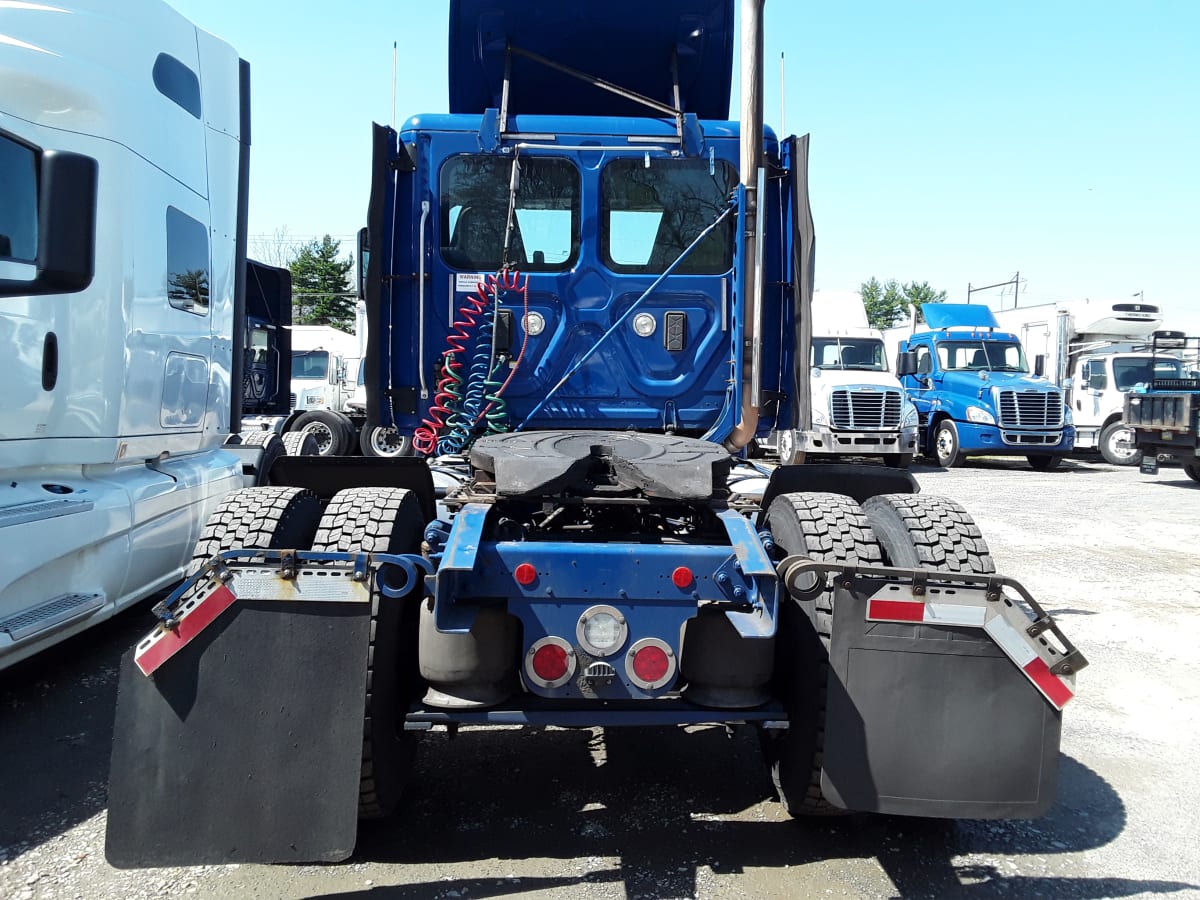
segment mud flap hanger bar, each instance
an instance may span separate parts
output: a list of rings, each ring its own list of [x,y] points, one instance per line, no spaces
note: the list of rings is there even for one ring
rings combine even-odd
[[[1086,658],[1066,637],[1053,619],[1020,583],[1010,578],[993,574],[959,573],[928,570],[857,566],[820,562],[798,554],[786,558],[777,565],[777,572],[784,586],[793,597],[802,600],[814,598],[828,589],[831,575],[834,586],[849,590],[858,578],[869,578],[907,582],[907,598],[902,590],[896,592],[896,601],[911,603],[936,593],[941,601],[951,597],[945,591],[957,585],[983,592],[989,606],[995,604],[997,611],[1016,609],[1025,621],[1020,629],[1029,644],[1045,640],[1041,636],[1050,631],[1063,650],[1052,652],[1061,657],[1048,669],[1052,675],[1070,677],[1088,665]],[[1003,595],[1004,587],[1015,591],[1034,614],[1031,620]],[[935,618],[916,619],[871,616],[890,621],[911,621],[938,624]],[[957,621],[943,624],[962,624]]]
[[[350,579],[355,582],[368,581],[371,571],[375,570],[375,585],[385,597],[396,599],[409,595],[416,584],[422,583],[423,594],[429,594],[423,578],[433,572],[432,564],[421,556],[406,554],[314,552],[310,551],[248,549],[223,551],[210,559],[166,598],[152,608],[153,614],[160,619],[160,627],[173,628],[178,625],[177,613],[182,600],[204,582],[211,580],[227,586],[234,580],[235,571],[247,568],[247,564],[275,565],[274,574],[285,580],[295,580],[302,566],[309,565],[327,568],[329,564],[352,565]]]

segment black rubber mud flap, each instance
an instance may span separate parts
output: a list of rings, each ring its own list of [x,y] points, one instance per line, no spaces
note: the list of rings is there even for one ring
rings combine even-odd
[[[839,587],[836,593],[821,792],[834,804],[851,810],[943,818],[1029,818],[1044,814],[1055,798],[1062,715],[1046,700],[981,628],[868,622],[865,603],[882,582],[858,578],[852,591]]]
[[[110,777],[105,858],[121,868],[252,862],[342,861],[351,855],[356,840],[370,614],[369,604],[239,600],[148,678],[133,664],[132,651],[122,660]]]

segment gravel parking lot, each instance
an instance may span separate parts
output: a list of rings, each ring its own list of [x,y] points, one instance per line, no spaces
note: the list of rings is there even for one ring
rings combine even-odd
[[[1021,461],[994,459],[950,471],[913,467],[923,492],[956,498],[976,516],[1001,571],[1022,581],[1053,614],[1090,660],[1065,715],[1059,800],[1047,817],[1029,822],[937,822],[865,816],[812,824],[791,822],[773,798],[753,734],[708,727],[684,730],[476,730],[425,739],[409,798],[396,819],[364,831],[353,860],[338,866],[239,866],[117,872],[103,861],[106,779],[119,655],[149,626],[142,608],[0,676],[0,897],[66,897],[579,897],[1105,897],[1200,896],[1200,777],[1197,773],[1200,697],[1196,618],[1200,610],[1200,489],[1177,469],[1165,468],[1156,478],[1092,461],[1071,461],[1055,472],[1035,473]]]

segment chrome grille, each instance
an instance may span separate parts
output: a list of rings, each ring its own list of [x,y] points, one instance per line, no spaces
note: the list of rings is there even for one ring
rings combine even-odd
[[[999,392],[1000,427],[1009,428],[1032,427],[1060,427],[1063,423],[1063,406],[1062,395],[1056,391],[1018,391],[1007,390]]]
[[[831,392],[831,419],[833,428],[867,431],[897,429],[901,420],[902,397],[898,390],[871,390],[859,388],[855,389],[841,389]]]

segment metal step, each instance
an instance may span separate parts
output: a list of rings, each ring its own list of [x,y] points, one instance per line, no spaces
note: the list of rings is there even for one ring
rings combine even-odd
[[[31,609],[0,621],[0,635],[7,634],[14,643],[63,627],[96,611],[104,605],[105,597],[103,593],[68,593],[60,596]]]
[[[0,528],[90,511],[94,506],[92,501],[65,499],[54,499],[20,504],[0,509]]]

